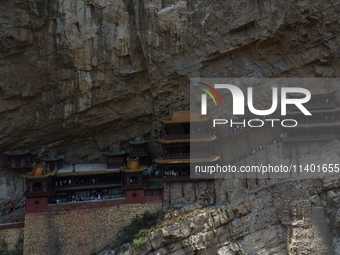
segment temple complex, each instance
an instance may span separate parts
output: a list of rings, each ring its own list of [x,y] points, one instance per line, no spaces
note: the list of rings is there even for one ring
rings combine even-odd
[[[21,174],[25,181],[24,190],[27,201],[27,212],[44,212],[49,204],[109,199],[117,199],[123,203],[131,204],[140,203],[148,203],[166,200],[164,190],[167,190],[170,205],[170,194],[171,184],[192,182],[195,195],[197,181],[208,183],[214,179],[202,179],[201,173],[189,172],[194,163],[203,166],[219,161],[220,157],[215,155],[213,144],[217,139],[216,135],[212,133],[210,128],[211,124],[208,117],[186,111],[171,112],[170,118],[161,119],[162,127],[162,136],[156,140],[162,147],[161,155],[154,160],[155,166],[151,165],[151,161],[147,149],[147,142],[139,136],[126,143],[129,147],[127,151],[123,150],[118,144],[111,145],[108,151],[102,154],[107,158],[105,163],[78,164],[68,165],[63,164],[64,156],[53,151],[42,157],[37,161],[28,150],[17,150],[3,153],[8,157],[7,170],[26,169]],[[311,112],[313,116],[306,116],[292,107],[287,111],[288,118],[298,120],[298,127],[288,129],[283,141],[287,142],[340,139],[340,107],[336,107],[334,92],[318,90],[312,94],[312,100],[304,106]],[[249,129],[236,127],[228,128],[224,135],[229,136],[241,134]],[[245,119],[254,117],[249,115]]]
[[[31,153],[25,150],[19,150],[3,153],[9,157],[8,164],[8,169],[26,169],[26,172],[21,173],[24,180],[24,194],[27,200],[27,212],[41,212],[48,211],[49,204],[58,204],[71,202],[92,201],[111,199],[118,199],[122,203],[132,204],[137,203],[147,203],[163,201],[163,182],[190,181],[210,181],[214,179],[199,179],[203,176],[190,176],[190,164],[195,163],[202,165],[217,161],[220,157],[214,155],[212,143],[218,138],[210,132],[208,118],[199,114],[191,114],[187,111],[178,111],[171,114],[170,118],[159,120],[163,125],[163,136],[156,141],[162,145],[162,155],[155,159],[156,166],[152,165],[147,149],[147,142],[139,136],[126,143],[130,148],[126,151],[116,144],[111,145],[108,151],[102,154],[106,157],[106,163],[96,163],[64,165],[64,156],[52,151],[38,158],[34,159]]]
[[[47,211],[47,204],[57,204],[69,202],[92,201],[107,199],[121,199],[125,203],[142,203],[153,202],[162,200],[162,190],[163,186],[159,175],[155,175],[146,164],[140,165],[139,162],[141,156],[143,162],[149,162],[149,156],[146,147],[147,142],[141,138],[136,138],[128,143],[131,148],[131,153],[127,153],[118,145],[110,146],[110,150],[102,154],[106,157],[106,163],[75,164],[69,165],[63,165],[63,156],[59,155],[55,152],[50,152],[39,160],[39,164],[33,163],[33,158],[29,152],[24,150],[19,150],[12,152],[6,152],[5,155],[9,156],[9,169],[25,168],[32,171],[21,176],[25,179],[24,192],[27,202],[27,212],[40,212]]]

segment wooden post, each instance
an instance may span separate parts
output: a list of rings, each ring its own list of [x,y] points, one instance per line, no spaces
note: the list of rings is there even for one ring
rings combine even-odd
[[[169,184],[168,183],[169,187],[168,191],[169,201],[169,207],[171,204],[171,190],[170,192],[171,188],[170,190],[171,181],[168,182]]]
[[[8,187],[10,185],[9,172],[9,171],[7,167],[5,171],[6,171],[6,183]]]
[[[161,189],[162,203],[162,208],[164,208],[164,182],[163,185],[163,189]]]
[[[197,202],[197,197],[196,186],[196,182],[194,179],[194,202]]]
[[[215,206],[216,202],[216,195],[215,184],[215,180],[213,180],[213,188],[214,198],[213,203]]]

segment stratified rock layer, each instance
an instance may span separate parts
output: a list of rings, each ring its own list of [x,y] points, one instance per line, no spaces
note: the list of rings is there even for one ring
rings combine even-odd
[[[65,159],[70,162],[102,161],[101,152],[107,149],[110,142],[125,142],[138,135],[151,139],[151,148],[155,150],[153,140],[158,134],[159,128],[158,119],[168,114],[169,109],[188,104],[188,86],[190,77],[241,77],[245,76],[268,77],[337,77],[339,72],[339,20],[339,3],[335,1],[256,1],[186,1],[157,0],[125,1],[94,0],[90,1],[67,0],[41,1],[3,0],[0,9],[0,71],[1,75],[0,90],[0,132],[0,151],[24,147],[39,154],[50,146],[66,153]]]
[[[133,255],[147,254],[151,255],[162,254],[166,255],[193,254],[216,254],[223,255],[252,254],[271,255],[302,254],[335,255],[340,253],[338,230],[339,222],[338,212],[340,208],[338,202],[340,195],[338,178],[329,178],[324,180],[314,179],[306,180],[284,181],[270,185],[263,183],[256,189],[242,190],[242,182],[232,181],[223,181],[222,185],[227,185],[234,190],[231,201],[219,206],[201,210],[196,213],[183,214],[183,209],[173,211],[170,223],[151,232],[145,236],[143,245],[130,245],[126,251],[109,250],[101,251],[100,255],[116,254]]]
[[[168,115],[169,109],[189,104],[188,87],[190,77],[338,77],[340,69],[339,60],[339,2],[335,0],[297,1],[244,1],[196,0],[190,1],[152,0],[55,0],[51,1],[31,0],[2,0],[0,8],[0,152],[24,147],[40,155],[49,147],[65,152],[65,160],[73,163],[103,161],[101,154],[111,142],[125,142],[138,135],[150,139],[150,149],[155,153],[157,148],[153,140],[159,132],[158,118]],[[313,217],[322,215],[319,204],[314,205],[311,196],[319,193],[298,193],[293,201],[303,199],[302,206],[311,209],[311,213],[302,214],[312,220],[300,222],[300,216],[295,219],[289,232],[293,236],[299,236],[299,229],[313,228]],[[339,220],[337,190],[337,186],[333,189],[320,195],[328,197],[329,204],[323,205],[332,223],[331,232],[337,231]],[[5,171],[0,171],[0,203],[22,195],[21,184],[10,181],[8,187]],[[258,229],[255,235],[249,235],[250,242],[256,243],[256,236],[262,234],[280,246],[279,237],[288,230],[275,223],[263,222],[268,228]],[[241,253],[242,243],[236,240],[240,247],[227,239],[217,252],[224,254]],[[245,236],[250,216],[245,215],[233,220],[234,228]],[[294,254],[296,247],[307,247],[303,254],[313,254],[307,243],[300,244],[292,239],[285,247]],[[268,220],[277,221],[273,215],[280,214],[279,207],[270,207],[277,196],[264,206],[272,210]],[[302,183],[297,187],[318,190],[318,183],[314,180],[309,183]],[[194,240],[211,240],[209,236],[201,237],[192,235]],[[282,192],[292,185],[282,184]],[[252,199],[262,201],[260,197],[253,195]],[[293,210],[289,202],[286,211]],[[340,98],[339,90],[336,98]],[[4,159],[0,158],[1,165]]]
[[[110,143],[122,142],[124,147],[127,141],[136,136],[144,136],[149,142],[151,152],[157,154],[159,148],[153,139],[159,135],[160,127],[158,119],[169,114],[169,110],[189,104],[188,87],[190,77],[338,77],[340,68],[339,61],[339,5],[337,1],[255,1],[182,1],[160,0],[153,1],[111,0],[67,0],[40,1],[36,0],[2,0],[0,8],[0,132],[0,152],[21,148],[29,149],[39,156],[50,147],[64,154],[67,163],[90,162],[104,162],[102,152],[108,149]],[[3,201],[10,201],[14,189],[13,182],[9,182],[4,171],[0,171],[1,194],[5,194]],[[0,168],[6,160],[0,155]],[[23,192],[18,191],[15,200],[19,199]],[[9,192],[5,182],[11,186]],[[340,98],[339,90],[336,98]]]

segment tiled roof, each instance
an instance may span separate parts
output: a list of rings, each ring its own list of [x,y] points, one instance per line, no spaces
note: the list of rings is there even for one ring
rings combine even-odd
[[[103,155],[108,156],[114,156],[123,155],[127,153],[123,150],[122,150],[120,146],[114,146],[112,147],[111,147],[110,151],[109,151],[105,153],[103,153]]]
[[[218,160],[221,158],[218,156],[213,156],[209,158],[195,158],[189,159],[191,158],[179,159],[170,159],[158,158],[154,159],[154,162],[160,164],[172,164],[189,163],[204,163],[213,162]]]
[[[138,172],[143,171],[147,169],[147,166],[141,165],[143,166],[139,166],[139,160],[138,158],[134,159],[130,159],[128,158],[127,166],[121,167],[120,170],[124,172]]]
[[[138,137],[137,137],[132,141],[128,142],[129,144],[134,145],[147,143],[148,142],[143,139],[144,138]]]
[[[34,164],[33,167],[33,171],[30,173],[21,176],[24,178],[27,179],[36,179],[45,178],[50,176],[54,176],[57,172],[58,171],[47,172],[46,174],[46,165],[44,162],[42,165],[38,165]]]
[[[57,176],[64,176],[85,175],[106,174],[111,173],[118,173],[120,169],[114,169],[108,170],[106,164],[98,163],[89,163],[87,164],[86,164],[64,165],[61,169],[58,170]],[[75,171],[73,173],[73,166]]]
[[[13,156],[22,155],[30,154],[30,152],[28,150],[24,149],[19,149],[21,150],[7,151],[2,154],[9,156]]]
[[[57,173],[57,176],[61,177],[65,176],[69,176],[84,175],[92,175],[103,174],[116,173],[120,172],[118,170],[114,171],[104,170],[98,170],[94,171],[86,171],[80,172],[82,171],[71,172]]]

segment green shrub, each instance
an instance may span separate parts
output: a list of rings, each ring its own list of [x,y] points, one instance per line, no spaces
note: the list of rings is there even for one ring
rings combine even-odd
[[[134,242],[137,242],[137,247],[138,246],[140,246],[146,242],[146,240],[144,237],[150,230],[152,227],[156,226],[158,222],[164,218],[165,213],[161,210],[154,213],[151,213],[147,211],[140,216],[133,219],[130,224],[125,227],[124,228],[120,233],[118,237],[115,241],[115,242],[109,247],[113,249],[120,246],[125,243],[128,243],[133,241],[133,244],[136,245]],[[144,240],[144,243],[141,241]]]
[[[139,237],[141,238],[135,239],[133,241],[133,245],[137,246],[138,247],[144,245],[146,243],[146,239],[143,237]]]

